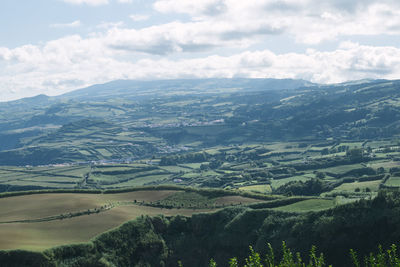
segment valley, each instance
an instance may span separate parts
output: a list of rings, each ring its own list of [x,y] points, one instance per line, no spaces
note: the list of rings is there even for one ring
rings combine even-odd
[[[400,81],[372,80],[332,85],[318,85],[299,80],[247,79],[205,79],[200,80],[169,80],[155,82],[119,81],[94,86],[56,97],[39,96],[0,104],[0,249],[12,251],[2,257],[14,257],[17,249],[35,251],[37,257],[47,256],[54,264],[64,262],[84,264],[80,254],[96,252],[92,264],[115,252],[114,247],[99,243],[117,242],[123,248],[130,242],[117,237],[121,231],[128,231],[139,243],[132,243],[134,255],[145,256],[136,245],[160,249],[158,259],[171,267],[180,259],[188,266],[203,266],[212,257],[224,262],[232,256],[244,257],[249,244],[262,251],[267,241],[278,247],[283,240],[302,253],[316,243],[333,263],[346,262],[342,249],[360,248],[362,253],[370,252],[378,244],[389,245],[400,237],[395,233],[388,237],[397,221],[397,194],[400,184]],[[330,250],[328,238],[333,238],[337,230],[347,233],[332,241],[332,247],[343,247],[335,252]],[[227,244],[220,237],[237,241],[246,232],[250,233],[242,242]],[[115,255],[106,259],[118,265],[127,258]],[[196,250],[201,252],[201,261],[195,263],[189,258]],[[379,228],[377,237],[360,236]],[[178,250],[186,247],[194,248],[185,254]],[[358,223],[353,214],[360,213],[363,217]],[[390,213],[391,219],[385,221],[383,211]],[[360,235],[351,231],[352,227],[360,227]],[[206,250],[209,246],[223,247],[212,251]],[[359,240],[344,245],[348,239]],[[129,264],[138,263],[133,257]],[[376,214],[369,220],[368,213]],[[199,238],[200,232],[208,237]],[[155,259],[145,258],[147,263]]]

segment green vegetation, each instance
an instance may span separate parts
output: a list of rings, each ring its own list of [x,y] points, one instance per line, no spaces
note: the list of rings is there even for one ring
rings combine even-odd
[[[248,186],[240,187],[241,190],[253,192],[265,193],[269,193],[272,192],[271,186],[268,184],[266,185],[252,185]]]
[[[126,82],[122,84],[135,91],[122,91],[106,86],[89,98],[84,92],[53,98],[40,97],[28,100],[0,105],[2,130],[0,134],[0,192],[45,189],[109,189],[148,185],[172,184],[197,187],[232,188],[268,193],[271,186],[272,193],[314,195],[328,192],[348,197],[352,190],[339,188],[341,184],[371,181],[377,174],[389,174],[389,169],[395,167],[400,154],[396,125],[399,95],[396,89],[399,82],[375,81],[351,85],[301,88],[294,90],[273,90],[262,85],[273,83],[269,80],[234,79],[211,80],[161,81],[159,85],[149,82]],[[370,189],[372,196],[381,187],[397,186],[394,179],[381,177]],[[323,189],[311,192],[305,185],[313,178],[320,179]],[[275,82],[290,85],[303,83],[285,80]],[[223,93],[211,86],[216,85],[227,90]],[[292,181],[292,189],[281,187]],[[148,88],[146,92],[140,86]]]
[[[318,179],[312,179],[304,182],[302,181],[292,181],[277,188],[275,192],[279,194],[290,195],[318,195],[323,192],[329,190],[329,186],[324,182]]]
[[[201,266],[227,264],[231,259],[231,266],[256,265],[259,260],[268,266],[297,266],[301,260],[285,248],[270,265],[265,263],[266,243],[275,248],[285,239],[288,246],[304,256],[314,244],[323,252],[325,262],[340,266],[349,266],[348,251],[352,248],[358,250],[359,258],[353,253],[354,262],[360,261],[368,266],[384,265],[382,258],[394,257],[394,246],[389,255],[379,251],[369,255],[380,243],[385,248],[400,240],[399,226],[400,148],[400,81],[373,81],[327,86],[314,86],[303,81],[256,79],[210,79],[148,82],[121,81],[86,89],[58,97],[43,96],[0,104],[0,193],[0,248],[34,250],[39,252],[10,251],[1,252],[0,259],[6,262],[15,261],[16,265],[71,266],[175,266],[179,260],[183,266]],[[315,256],[312,267],[322,263],[322,258]],[[245,251],[252,245],[250,257]]]
[[[190,216],[194,213],[214,211],[218,208],[264,202],[257,199],[241,196],[234,192],[226,192],[222,190],[204,190],[170,186],[150,187],[103,191],[104,192],[83,190],[68,191],[64,190],[30,191],[11,194],[2,194],[0,200],[0,249],[26,249],[38,251],[49,248],[53,246],[88,241],[96,235],[115,227],[127,221],[143,215],[153,215],[163,214],[167,216],[177,215]]]
[[[250,250],[250,255],[246,258],[244,267],[264,267],[262,266],[271,267],[320,267],[327,266],[323,254],[317,255],[315,246],[312,247],[309,254],[309,261],[307,264],[301,257],[300,253],[293,254],[289,248],[287,248],[285,242],[282,243],[282,255],[280,260],[277,259],[271,244],[268,243],[268,251],[263,261],[259,253],[255,252],[251,245],[249,248]],[[358,267],[363,266],[367,267],[371,266],[388,267],[400,265],[400,259],[397,254],[397,246],[393,244],[385,251],[383,251],[382,246],[378,246],[379,252],[375,254],[371,252],[364,260],[364,264],[360,264],[357,254],[353,249],[350,249],[350,256],[352,260],[353,266]],[[229,262],[229,267],[238,267],[239,265],[237,258],[232,258]],[[217,264],[212,258],[208,266],[211,267],[217,266]]]
[[[234,207],[226,208],[213,213],[195,214],[190,217],[178,216],[167,217],[163,216],[146,217],[142,216],[119,227],[101,234],[87,243],[57,247],[38,252],[27,252],[19,250],[0,251],[0,261],[7,266],[15,264],[19,266],[58,266],[62,265],[75,266],[105,266],[109,265],[124,266],[176,266],[179,260],[183,266],[207,266],[212,258],[220,266],[237,261],[237,266],[253,263],[269,261],[270,266],[296,266],[300,259],[306,264],[312,261],[314,265],[321,266],[328,263],[334,266],[351,266],[352,261],[360,262],[354,266],[363,266],[365,257],[366,266],[388,266],[397,260],[395,245],[400,239],[400,234],[397,230],[399,221],[400,195],[399,191],[382,191],[374,200],[364,200],[322,211],[301,213],[287,213],[264,208]],[[287,240],[282,254],[274,252],[270,249],[282,246],[282,240]],[[318,255],[315,249],[309,250],[314,244],[324,256]],[[292,254],[288,247],[299,253],[302,257]],[[379,243],[389,250],[376,249]],[[352,252],[350,257],[349,249],[354,249],[357,253]],[[252,246],[252,250],[248,253],[248,246]],[[271,265],[272,255],[275,261]],[[266,247],[267,242],[272,245]]]
[[[285,242],[283,242],[282,247],[282,253],[281,260],[277,260],[272,246],[268,242],[268,252],[263,260],[259,253],[255,252],[251,245],[249,248],[250,250],[250,255],[245,259],[245,263],[244,267],[264,267],[262,266],[271,267],[321,267],[326,266],[322,252],[318,257],[316,251],[316,247],[314,246],[311,248],[309,256],[309,262],[308,264],[304,262],[299,252],[294,255],[286,246]],[[229,262],[229,267],[238,267],[239,265],[237,258],[232,258]],[[211,258],[209,265],[210,267],[217,266],[216,262]]]
[[[305,200],[288,205],[275,208],[275,210],[281,211],[292,212],[300,212],[317,211],[331,208],[335,206],[335,202],[333,200],[321,199],[308,199],[310,200]]]
[[[191,208],[195,207],[210,208],[214,206],[215,206],[215,199],[207,197],[195,192],[179,192],[169,196],[156,204],[161,206],[170,207],[174,207],[174,205],[179,205],[180,207]]]

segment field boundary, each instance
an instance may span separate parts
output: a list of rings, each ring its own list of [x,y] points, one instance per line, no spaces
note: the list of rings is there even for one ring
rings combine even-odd
[[[273,200],[282,198],[282,196],[275,195],[271,195],[249,192],[245,192],[238,190],[215,189],[213,188],[198,188],[182,186],[170,185],[158,185],[156,186],[144,186],[124,188],[114,189],[104,189],[106,190],[98,189],[52,189],[32,190],[24,191],[6,192],[0,193],[0,198],[4,198],[18,196],[40,194],[74,193],[89,194],[111,194],[132,192],[139,191],[150,191],[169,190],[173,190],[189,192],[194,192],[210,197],[233,196],[239,196],[262,200]]]

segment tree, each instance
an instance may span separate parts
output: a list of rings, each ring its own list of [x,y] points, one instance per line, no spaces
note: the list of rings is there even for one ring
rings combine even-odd
[[[379,174],[383,174],[385,171],[384,167],[380,167],[377,169],[377,173]]]
[[[329,153],[329,149],[327,148],[323,148],[325,149],[321,150],[321,155],[328,155]]]
[[[358,162],[362,161],[363,157],[363,149],[361,148],[355,148],[351,149],[346,152],[346,156],[353,162]]]
[[[326,174],[323,172],[316,172],[315,175],[317,178],[322,179],[326,177]]]

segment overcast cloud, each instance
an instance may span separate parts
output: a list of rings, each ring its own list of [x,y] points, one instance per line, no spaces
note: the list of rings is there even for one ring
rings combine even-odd
[[[53,21],[46,26],[60,31],[48,33],[56,38],[44,40],[27,37],[25,44],[13,46],[0,44],[0,101],[41,94],[55,95],[96,83],[101,83],[116,79],[157,79],[199,77],[243,77],[298,78],[320,83],[333,83],[368,78],[398,79],[400,75],[400,17],[400,2],[392,0],[333,0],[329,1],[309,0],[248,0],[244,1],[230,0],[164,0],[152,1],[134,0],[48,0],[49,2],[58,1],[66,10],[71,7],[71,16],[61,20],[68,22]],[[100,13],[99,17],[84,17],[84,12]],[[115,10],[115,15],[106,19],[104,15]]]

